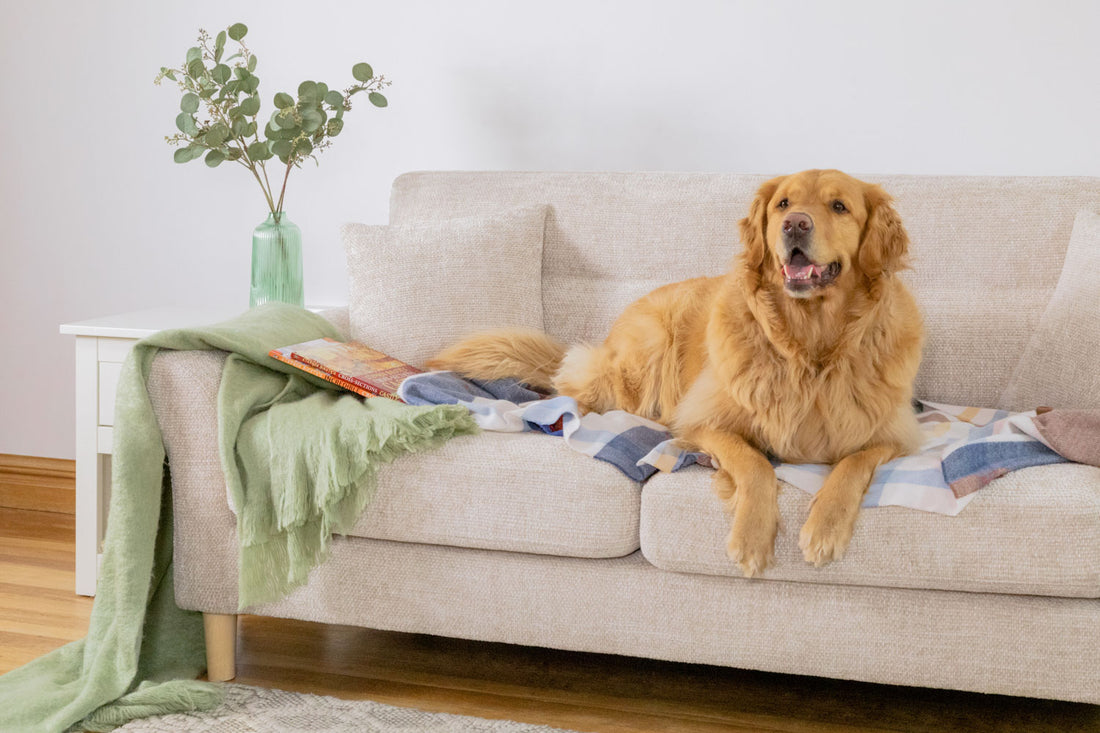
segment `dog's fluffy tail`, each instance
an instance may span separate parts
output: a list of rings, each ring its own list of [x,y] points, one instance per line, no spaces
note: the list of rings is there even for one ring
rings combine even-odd
[[[566,347],[546,334],[533,329],[498,329],[471,334],[425,363],[428,369],[453,371],[465,377],[481,380],[491,380],[503,378],[515,378],[540,391],[549,392],[553,390],[553,379],[560,366]]]

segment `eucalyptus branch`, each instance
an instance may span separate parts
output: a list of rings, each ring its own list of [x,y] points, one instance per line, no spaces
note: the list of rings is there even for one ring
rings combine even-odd
[[[281,215],[290,172],[308,158],[318,162],[317,154],[327,149],[343,129],[343,115],[352,109],[351,97],[363,92],[375,107],[386,107],[388,103],[381,91],[391,84],[384,76],[375,76],[369,64],[359,63],[353,66],[352,75],[356,82],[341,92],[332,90],[323,82],[305,81],[300,84],[295,95],[279,92],[273,98],[275,109],[261,132],[258,116],[261,106],[258,90],[260,80],[255,74],[258,59],[243,42],[248,27],[237,22],[214,36],[200,29],[197,44],[188,50],[180,67],[162,67],[154,82],[159,85],[165,78],[175,83],[183,93],[176,122],[179,132],[165,139],[175,147],[174,160],[182,164],[202,157],[208,166],[215,167],[226,161],[235,162],[248,169],[260,186],[271,212],[278,219]],[[265,163],[276,156],[286,168],[277,202]],[[237,48],[234,54],[225,58],[227,41],[235,42]],[[198,117],[200,107],[205,113],[204,120]]]
[[[277,206],[279,212],[282,212],[286,189],[290,173],[294,166],[292,162],[288,162],[285,168],[284,177]]]

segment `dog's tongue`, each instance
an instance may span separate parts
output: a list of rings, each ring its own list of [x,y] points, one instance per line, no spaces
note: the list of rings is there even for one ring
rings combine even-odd
[[[785,277],[789,279],[806,279],[818,273],[819,269],[801,252],[796,252],[787,264],[783,268]]]

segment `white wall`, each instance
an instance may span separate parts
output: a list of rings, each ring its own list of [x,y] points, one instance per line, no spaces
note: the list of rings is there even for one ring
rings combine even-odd
[[[192,0],[186,3],[109,0],[93,3],[3,0],[0,51],[0,326],[5,355],[0,361],[0,453],[73,457],[73,344],[57,324],[134,309],[201,302],[246,306],[251,228],[266,216],[258,187],[241,168],[174,164],[163,136],[172,133],[179,94],[151,83],[159,66],[178,64],[200,26],[215,31],[237,21],[248,23],[264,101],[310,77],[343,88],[353,63],[364,59],[393,80],[387,111],[359,103],[332,151],[291,177],[287,209],[305,233],[307,301],[336,304],[346,300],[343,255],[335,232],[342,221],[385,222],[389,182],[411,169],[582,169],[783,172],[828,165],[859,173],[1100,174],[1099,4],[1088,0],[887,2],[838,0],[829,3],[697,0],[396,2]]]

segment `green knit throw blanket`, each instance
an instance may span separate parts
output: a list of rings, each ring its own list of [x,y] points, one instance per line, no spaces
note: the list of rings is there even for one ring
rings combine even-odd
[[[239,607],[276,599],[306,582],[309,571],[328,556],[331,534],[346,533],[369,501],[378,467],[400,455],[433,448],[451,437],[478,430],[465,407],[411,407],[386,399],[362,399],[267,356],[270,349],[326,336],[340,338],[338,331],[322,317],[293,306],[271,303],[215,326],[161,332],[138,343],[125,363],[118,387],[113,444],[112,493],[102,563],[88,635],[0,677],[0,732],[55,733],[66,730],[109,730],[137,717],[212,708],[221,701],[217,686],[193,681],[206,668],[201,614],[176,607],[173,593],[171,487],[164,446],[145,383],[158,350],[228,350],[218,398],[221,460],[237,516],[240,557]]]

